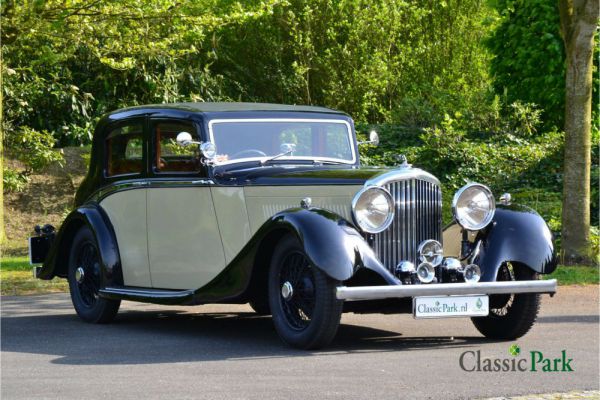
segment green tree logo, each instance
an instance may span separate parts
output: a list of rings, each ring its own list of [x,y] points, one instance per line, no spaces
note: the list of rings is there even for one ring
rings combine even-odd
[[[515,357],[519,355],[521,351],[520,347],[516,344],[514,344],[509,347],[509,352],[512,356],[516,356]]]
[[[477,303],[476,301],[476,306],[478,310],[481,309],[481,308],[483,304],[480,297],[479,299],[478,297]]]

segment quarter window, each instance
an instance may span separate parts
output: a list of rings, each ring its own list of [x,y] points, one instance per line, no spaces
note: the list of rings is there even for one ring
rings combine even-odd
[[[199,140],[194,124],[181,122],[159,122],[154,125],[155,145],[154,170],[159,173],[172,172],[197,172],[200,168],[200,155],[198,145],[191,145],[184,147],[178,145],[176,141],[177,135],[181,132],[186,132],[190,133],[195,141]]]
[[[128,174],[140,174],[143,170],[143,123],[136,123],[129,125],[125,125],[112,130],[108,136],[106,141],[107,157],[107,176],[112,176]]]

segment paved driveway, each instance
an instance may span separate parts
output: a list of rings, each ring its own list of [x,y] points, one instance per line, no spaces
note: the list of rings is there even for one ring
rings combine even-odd
[[[460,355],[465,351],[480,352],[482,358],[514,358],[507,351],[512,342],[491,342],[484,340],[466,319],[414,321],[410,315],[344,315],[336,340],[326,350],[309,352],[290,349],[280,343],[269,318],[255,316],[247,306],[228,305],[185,307],[167,307],[124,302],[116,321],[108,325],[92,325],[81,322],[72,309],[68,295],[62,294],[22,297],[3,297],[1,308],[1,399],[67,398],[80,399],[102,398],[129,399],[167,398],[176,399],[318,399],[457,398],[490,397],[589,389],[599,390],[599,304],[597,287],[561,287],[557,296],[552,299],[545,295],[540,320],[529,334],[517,342],[522,350],[520,357],[529,358],[532,350],[540,351],[547,358],[559,357],[564,349],[575,372],[465,372],[459,366]]]

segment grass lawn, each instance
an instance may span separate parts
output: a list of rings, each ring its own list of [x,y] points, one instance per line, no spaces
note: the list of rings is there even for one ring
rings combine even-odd
[[[57,292],[68,292],[68,284],[66,280],[61,278],[55,278],[49,281],[42,280],[33,278],[32,270],[27,257],[3,257],[0,262],[0,295],[16,295],[39,294]]]
[[[543,279],[557,279],[560,286],[561,285],[582,285],[591,284],[598,285],[600,280],[599,269],[598,267],[584,266],[559,266],[556,271],[549,275],[543,275]]]
[[[64,292],[68,291],[68,285],[65,279],[58,278],[48,281],[34,279],[32,275],[32,270],[27,257],[4,257],[0,262],[0,295],[15,295],[36,294],[56,292]],[[579,285],[598,284],[600,275],[598,267],[582,266],[561,266],[552,274],[543,276],[544,279],[557,279],[560,285]]]

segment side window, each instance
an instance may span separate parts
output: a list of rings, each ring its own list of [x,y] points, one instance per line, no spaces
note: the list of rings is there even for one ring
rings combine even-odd
[[[192,145],[185,147],[179,146],[176,142],[177,135],[181,132],[186,132],[190,133],[195,141],[199,141],[196,129],[192,123],[169,121],[171,122],[159,122],[154,124],[154,169],[156,173],[177,172],[197,172],[200,168],[200,154],[198,146]]]
[[[138,174],[143,172],[143,125],[140,121],[129,125],[125,125],[114,129],[110,132],[106,140],[106,166],[107,176],[112,176],[128,174]]]

